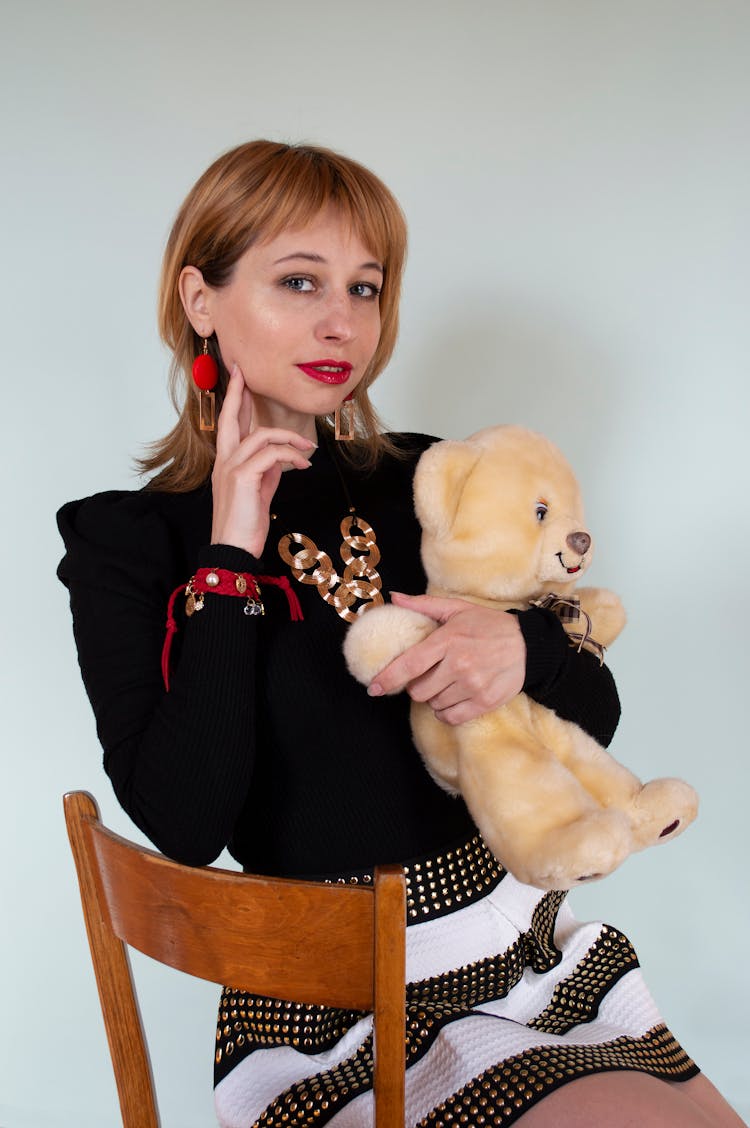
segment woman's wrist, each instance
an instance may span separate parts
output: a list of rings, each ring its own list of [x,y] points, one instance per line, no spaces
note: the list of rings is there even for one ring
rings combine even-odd
[[[552,687],[563,668],[568,652],[569,645],[566,633],[558,617],[552,612],[535,607],[523,611],[511,612],[516,615],[526,648],[526,673],[522,691],[529,693],[544,692]]]
[[[241,535],[235,531],[223,529],[219,530],[212,528],[211,537],[211,545],[224,545],[237,548],[248,553],[256,558],[260,556],[265,542],[265,535],[259,535],[254,537],[247,534]]]
[[[201,547],[198,552],[196,562],[196,568],[206,568],[215,567],[228,569],[237,572],[257,572],[260,566],[260,558],[244,548],[236,545],[224,542],[216,542]]]

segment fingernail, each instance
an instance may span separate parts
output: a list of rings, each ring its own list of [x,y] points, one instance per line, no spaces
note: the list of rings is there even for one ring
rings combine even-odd
[[[377,683],[372,683],[368,688],[367,692],[369,696],[376,697],[382,696],[384,692],[382,686]]]

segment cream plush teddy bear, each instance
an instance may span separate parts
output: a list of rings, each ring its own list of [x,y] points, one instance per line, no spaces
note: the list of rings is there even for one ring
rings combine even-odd
[[[689,785],[677,779],[660,779],[644,784],[580,728],[521,693],[506,705],[455,727],[437,720],[428,704],[411,703],[411,721],[415,742],[432,777],[448,792],[461,794],[491,851],[518,880],[545,889],[566,889],[611,872],[632,852],[677,836],[697,814],[697,795]],[[544,599],[558,607],[572,643],[600,650],[618,637],[626,618],[617,595],[598,588],[579,589],[580,618],[566,623],[566,613],[575,615],[573,588],[591,561],[591,538],[585,526],[578,483],[560,451],[544,437],[516,426],[496,426],[481,431],[466,440],[437,442],[420,457],[414,480],[415,508],[422,527],[422,556],[431,595],[456,597],[499,609],[523,609]],[[439,625],[418,612],[388,605],[372,608],[352,623],[343,646],[349,670],[366,685],[392,660]]]

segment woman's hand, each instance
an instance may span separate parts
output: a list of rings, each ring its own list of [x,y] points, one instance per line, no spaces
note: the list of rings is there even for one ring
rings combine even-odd
[[[421,642],[411,647],[381,671],[367,691],[374,696],[406,690],[414,701],[427,702],[440,720],[453,725],[463,723],[508,702],[521,690],[525,677],[526,650],[517,617],[495,609],[481,606],[460,599],[404,595],[392,592],[392,603],[423,613],[441,625]]]
[[[311,465],[307,456],[316,447],[313,442],[290,430],[260,427],[251,431],[253,412],[252,396],[237,365],[232,370],[217,425],[216,457],[212,474],[213,504],[213,518],[211,542],[237,546],[257,557],[263,551],[270,523],[270,505],[285,466],[303,470]]]

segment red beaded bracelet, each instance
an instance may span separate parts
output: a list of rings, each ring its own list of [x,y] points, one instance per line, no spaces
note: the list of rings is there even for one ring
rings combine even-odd
[[[203,568],[198,570],[186,585],[181,585],[173,591],[168,603],[165,641],[163,646],[161,666],[165,687],[169,692],[169,662],[172,640],[178,628],[174,616],[174,605],[176,597],[183,591],[186,597],[186,613],[189,617],[203,609],[206,594],[226,595],[245,598],[244,614],[250,616],[265,614],[265,608],[261,600],[260,582],[281,588],[286,594],[292,621],[302,621],[303,615],[299,601],[287,577],[267,576],[255,576],[249,573],[235,572],[220,568]]]

